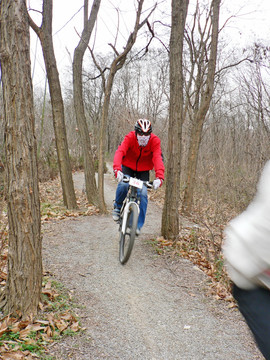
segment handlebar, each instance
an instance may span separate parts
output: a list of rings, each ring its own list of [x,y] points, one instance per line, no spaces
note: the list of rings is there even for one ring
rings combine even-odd
[[[143,183],[148,189],[152,189],[153,187],[153,182],[151,181],[145,181],[139,180],[143,182]],[[129,183],[130,179],[131,178],[125,175],[124,176],[122,181],[126,183]]]

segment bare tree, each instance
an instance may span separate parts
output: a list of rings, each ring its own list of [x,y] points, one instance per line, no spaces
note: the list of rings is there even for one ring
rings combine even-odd
[[[42,48],[48,80],[52,106],[53,120],[58,161],[60,172],[64,203],[67,208],[77,208],[76,198],[75,193],[72,175],[72,171],[70,162],[65,123],[64,106],[61,88],[53,44],[52,31],[52,18],[53,14],[52,7],[52,0],[43,0],[42,20],[42,24],[39,28],[29,15],[30,25],[36,33],[40,40]]]
[[[189,0],[172,0],[172,16],[170,43],[170,95],[169,118],[168,141],[167,158],[168,156],[167,167],[166,184],[165,201],[162,214],[162,234],[165,238],[176,239],[179,233],[179,214],[180,178],[181,138],[183,119],[183,105],[184,101],[183,94],[183,50],[184,32]]]
[[[91,13],[88,20],[88,0],[84,0],[84,27],[80,41],[74,52],[73,65],[73,87],[74,105],[77,123],[82,143],[84,162],[85,181],[87,198],[89,203],[97,205],[99,204],[98,192],[95,179],[95,170],[91,144],[89,134],[89,130],[87,125],[84,107],[83,100],[82,72],[83,58],[89,42],[96,20],[100,5],[101,0],[95,0],[93,3]]]
[[[99,67],[101,74],[103,78],[104,90],[104,98],[101,117],[100,131],[99,142],[99,156],[98,179],[98,188],[100,205],[101,211],[106,212],[106,206],[104,198],[104,167],[105,159],[106,139],[108,123],[108,115],[111,93],[115,76],[117,72],[122,68],[125,63],[128,54],[131,50],[136,40],[138,32],[147,22],[155,7],[151,10],[146,18],[140,23],[140,19],[141,17],[144,0],[138,0],[138,6],[134,28],[128,39],[123,51],[120,54],[117,50],[112,44],[110,44],[113,49],[115,53],[115,57],[111,64],[108,76],[106,81],[104,73]]]
[[[115,79],[111,98],[109,115],[110,121],[108,125],[108,140],[107,149],[108,153],[112,153],[121,142],[126,133],[130,131],[136,120],[144,114],[145,117],[151,120],[155,132],[161,139],[165,147],[167,140],[168,97],[169,89],[169,67],[168,54],[150,49],[144,57],[139,59],[136,56],[136,50],[130,53],[125,66]]]
[[[38,184],[37,149],[34,131],[35,126],[34,121],[33,94],[31,78],[30,49],[30,41],[28,17],[25,0],[0,1],[0,58],[1,62],[4,103],[5,137],[6,166],[7,176],[7,197],[9,232],[8,274],[6,286],[2,295],[1,306],[6,313],[19,314],[25,317],[31,314],[36,314],[40,300],[42,281],[42,272],[40,208]]]
[[[270,141],[270,129],[269,118],[270,112],[269,108],[270,100],[270,91],[268,81],[264,78],[269,78],[269,72],[270,74],[269,65],[269,57],[270,49],[258,44],[254,44],[254,48],[253,51],[254,55],[254,59],[252,63],[249,63],[249,65],[242,74],[240,82],[244,84],[245,89],[244,93],[245,95],[246,101],[249,105],[251,109],[252,113],[254,113],[258,121],[258,123],[264,130]]]
[[[219,26],[219,13],[221,0],[212,0],[209,16],[202,29],[200,22],[198,25],[201,38],[198,49],[193,48],[193,57],[192,61],[196,61],[197,69],[194,94],[191,96],[195,99],[192,105],[193,111],[191,115],[192,119],[192,125],[187,164],[187,172],[184,196],[182,207],[183,211],[189,212],[192,206],[197,164],[203,126],[210,104],[214,89],[215,70],[216,66]],[[208,40],[211,39],[210,48],[210,55],[208,55]],[[211,16],[211,22],[210,26],[207,25]],[[190,41],[190,46],[194,45],[194,41]],[[197,11],[199,11],[199,7],[197,5]],[[205,73],[207,73],[206,80],[205,79]],[[191,102],[191,97],[187,100]],[[210,32],[211,28],[211,37],[209,36]]]

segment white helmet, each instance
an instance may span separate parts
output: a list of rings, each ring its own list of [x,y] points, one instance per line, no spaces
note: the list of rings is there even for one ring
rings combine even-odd
[[[136,121],[135,128],[135,132],[139,134],[140,135],[150,135],[152,131],[152,128],[151,121],[146,119],[139,119]]]

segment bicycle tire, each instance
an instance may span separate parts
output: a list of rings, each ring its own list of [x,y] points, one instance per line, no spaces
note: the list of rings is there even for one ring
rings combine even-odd
[[[119,260],[122,265],[124,265],[129,259],[133,248],[136,235],[136,231],[137,227],[138,219],[139,214],[137,205],[135,203],[131,203],[129,208],[129,212],[124,233],[124,235],[120,229],[120,234],[119,255]],[[130,228],[129,226],[130,231],[131,232],[127,233],[127,227],[128,229],[127,223],[128,225],[130,221],[132,222]]]

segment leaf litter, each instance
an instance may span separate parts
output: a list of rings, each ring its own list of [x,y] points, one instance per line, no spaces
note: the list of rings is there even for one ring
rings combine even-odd
[[[45,273],[42,291],[42,301],[39,305],[39,317],[30,317],[26,320],[21,319],[20,314],[16,317],[8,315],[0,319],[0,360],[16,360],[27,359],[25,360],[39,359],[41,354],[45,352],[50,345],[65,335],[78,333],[82,329],[76,316],[72,313],[70,309],[61,309],[66,307],[71,308],[71,294],[68,300],[63,304],[62,296],[54,285],[47,273]],[[88,204],[86,196],[79,191],[75,191],[77,200],[78,210],[67,210],[63,204],[62,199],[62,193],[60,177],[40,184],[41,220],[41,225],[51,221],[62,221],[71,217],[88,216],[99,213],[99,210],[94,206]],[[6,205],[3,200],[1,203],[0,222],[0,290],[3,289],[6,283],[7,275],[8,242],[8,221],[7,216]]]

